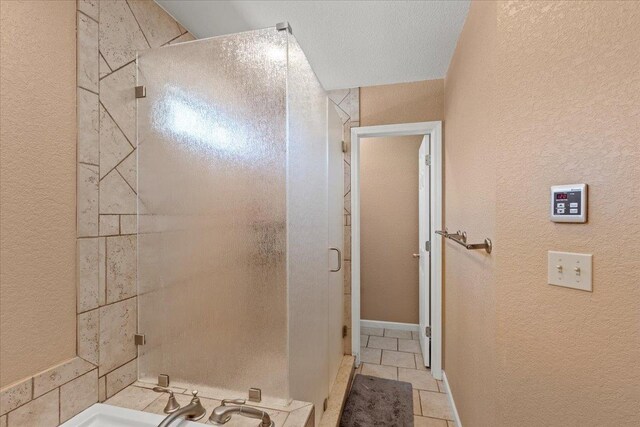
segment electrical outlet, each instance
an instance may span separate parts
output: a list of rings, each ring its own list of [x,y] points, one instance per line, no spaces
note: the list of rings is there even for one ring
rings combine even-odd
[[[548,251],[548,283],[552,285],[567,287],[592,292],[592,254],[583,254],[552,251]]]

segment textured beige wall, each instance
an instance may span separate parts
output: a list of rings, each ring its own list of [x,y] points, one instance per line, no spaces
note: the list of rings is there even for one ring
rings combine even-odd
[[[446,224],[452,229],[465,227],[474,241],[486,234],[494,239],[494,252],[489,258],[476,253],[459,253],[447,243],[445,288],[447,305],[445,367],[464,426],[511,426],[570,425],[591,426],[640,424],[640,289],[637,276],[640,271],[640,254],[636,248],[640,233],[640,87],[640,2],[474,2],[446,79]],[[593,253],[593,293],[547,285],[547,250]],[[558,224],[548,221],[549,185],[584,181],[590,185],[588,224]],[[476,173],[463,184],[460,172],[473,168]],[[475,210],[462,215],[471,200]]]
[[[496,8],[494,2],[473,2],[445,80],[444,164],[445,178],[445,224],[452,233],[459,229],[467,231],[470,241],[481,241],[488,236],[496,242],[496,249],[490,256],[483,251],[468,251],[452,242],[444,241],[445,268],[444,273],[444,366],[464,426],[494,426],[496,390],[496,303],[495,262],[502,252],[501,242],[495,240],[496,220],[496,172],[495,85],[495,26]]]
[[[75,1],[57,2],[42,1],[30,2],[2,1],[0,5],[1,29],[1,129],[0,254],[1,258],[0,309],[0,386],[4,386],[74,356],[76,347],[75,292],[75,158],[76,152],[75,85],[76,71],[75,48]]]
[[[501,383],[500,409],[505,425],[640,425],[640,251],[637,243],[640,238],[640,28],[640,2],[571,2],[543,3],[501,3],[498,10],[499,56],[497,78],[500,83],[497,197],[497,271],[499,308],[498,331]],[[546,250],[593,253],[593,294],[547,285]],[[559,224],[548,221],[548,193],[550,184],[584,182],[589,184],[589,223],[582,225]],[[531,198],[515,204],[524,192]]]
[[[361,251],[361,319],[409,323],[418,323],[418,260],[411,256],[418,251],[418,151],[423,138],[418,135],[392,138],[368,138],[361,140],[360,153]]]
[[[364,175],[361,175],[361,257],[361,319],[381,320],[410,323],[418,323],[418,263],[411,256],[417,249],[417,152],[422,138],[397,137],[393,138],[376,138],[371,141],[378,149],[367,151],[367,139],[362,145]],[[442,120],[444,116],[444,80],[430,80],[406,83],[366,87],[360,88],[360,125],[365,126]],[[373,183],[368,181],[365,162],[375,167],[385,168],[385,173],[395,173],[391,180],[378,175],[372,174]],[[400,220],[403,210],[405,216]]]
[[[385,85],[365,87],[360,88],[360,125],[364,126],[444,120],[444,79]]]

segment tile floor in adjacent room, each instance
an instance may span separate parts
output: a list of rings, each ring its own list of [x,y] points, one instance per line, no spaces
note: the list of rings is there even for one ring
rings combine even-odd
[[[418,339],[417,332],[361,327],[361,364],[356,373],[384,378],[410,382],[413,387],[414,427],[455,427],[447,394],[443,382],[433,378],[430,371],[424,365]]]

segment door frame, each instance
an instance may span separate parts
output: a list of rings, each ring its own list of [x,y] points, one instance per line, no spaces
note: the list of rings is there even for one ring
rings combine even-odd
[[[430,294],[431,322],[431,372],[434,378],[442,380],[442,262],[443,258],[442,241],[434,232],[442,229],[443,194],[442,196],[443,177],[442,121],[412,123],[359,127],[351,128],[351,225],[352,229],[351,260],[351,273],[352,353],[356,358],[356,364],[360,365],[360,293],[361,289],[360,276],[360,142],[361,138],[400,136],[430,136],[430,239],[431,244],[430,271],[431,290]]]

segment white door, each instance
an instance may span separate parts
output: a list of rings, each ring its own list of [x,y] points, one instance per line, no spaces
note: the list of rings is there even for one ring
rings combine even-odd
[[[429,135],[425,135],[419,150],[419,252],[419,333],[420,345],[426,367],[430,367],[430,339],[427,335],[427,331],[430,327],[431,323],[430,318],[430,252],[429,248],[430,224],[430,177],[428,161],[429,149],[430,142]]]
[[[343,356],[343,344],[342,329],[344,324],[343,313],[343,292],[344,272],[342,255],[344,235],[343,227],[344,215],[344,165],[342,148],[343,124],[333,105],[330,101],[328,107],[328,179],[329,247],[329,274],[328,295],[329,323],[328,327],[329,369],[329,390],[332,388]]]

